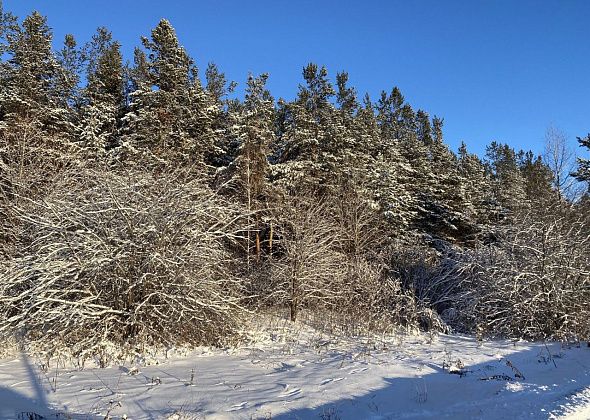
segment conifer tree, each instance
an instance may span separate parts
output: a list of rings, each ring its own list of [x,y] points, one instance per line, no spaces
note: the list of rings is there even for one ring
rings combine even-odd
[[[232,171],[236,174],[236,179],[239,185],[237,195],[248,202],[251,208],[254,201],[261,199],[264,192],[268,166],[267,157],[269,153],[270,147],[274,140],[274,100],[266,88],[268,74],[263,74],[258,77],[250,75],[248,79],[244,103],[239,109],[232,129],[238,142],[237,155],[230,166]]]
[[[206,70],[205,74],[206,80],[206,89],[209,94],[214,101],[221,104],[223,97],[232,91],[234,84],[230,84],[229,89],[227,85],[227,80],[225,74],[219,70],[218,66],[214,63],[209,63]]]
[[[11,26],[9,31],[5,28],[7,43],[5,50],[9,58],[3,67],[2,83],[3,87],[0,98],[4,119],[15,121],[22,119],[33,121],[46,131],[55,132],[63,121],[63,103],[69,99],[62,96],[63,92],[60,88],[64,79],[64,71],[52,50],[51,44],[53,35],[45,17],[37,12],[33,13],[25,18],[21,26]]]
[[[330,142],[325,145],[324,156],[324,170],[333,172],[337,179],[333,184],[334,189],[352,188],[356,189],[366,182],[366,169],[368,162],[369,145],[365,144],[366,139],[363,135],[362,128],[358,126],[356,119],[359,108],[356,89],[348,84],[348,73],[341,72],[337,74],[337,89],[336,96],[337,112],[333,112],[330,120],[328,138]]]
[[[590,192],[590,159],[578,158],[578,168],[574,175],[579,181],[588,183],[588,187]],[[590,134],[584,138],[578,138],[578,141],[582,147],[584,147],[590,151]]]
[[[268,74],[263,74],[257,77],[250,75],[247,84],[244,103],[229,109],[229,115],[233,123],[229,129],[229,133],[235,142],[236,155],[231,163],[225,170],[231,179],[225,182],[225,186],[233,190],[234,194],[245,206],[247,211],[248,225],[245,249],[247,257],[247,267],[250,268],[251,254],[255,254],[258,261],[261,254],[261,231],[264,224],[262,220],[262,211],[269,196],[267,178],[269,166],[268,161],[270,146],[274,139],[274,100],[266,88]]]
[[[354,115],[358,109],[359,105],[357,98],[357,93],[355,89],[347,85],[349,77],[348,73],[344,72],[337,73],[337,86],[338,88],[336,100],[338,105],[341,112],[347,119],[351,119]]]
[[[508,216],[526,208],[528,205],[527,201],[525,181],[520,170],[517,153],[509,145],[500,143],[493,141],[486,149],[486,162],[487,168],[492,178],[492,190],[497,209],[495,217],[497,221],[505,220]]]
[[[1,0],[0,3],[0,92],[7,92],[11,82],[11,64],[4,60],[5,54],[9,52],[10,48],[10,41],[15,35],[19,27],[15,16],[8,12],[4,12]],[[0,128],[4,123],[7,117],[9,110],[5,105],[4,101],[0,101]],[[3,95],[0,99],[4,99]]]
[[[223,167],[229,165],[233,158],[235,158],[239,144],[235,137],[235,126],[241,110],[241,104],[238,99],[227,99],[228,94],[232,93],[237,85],[235,82],[228,83],[225,74],[219,70],[218,66],[214,63],[209,63],[205,72],[206,84],[205,89],[210,99],[213,103],[217,110],[212,123],[212,127],[215,137],[215,152],[209,156],[208,162],[215,167]]]
[[[124,78],[122,56],[119,43],[112,40],[112,34],[105,28],[99,28],[87,48],[88,65],[87,70],[87,85],[83,93],[84,100],[81,109],[81,116],[78,128],[78,136],[84,146],[90,149],[94,155],[103,155],[107,150],[115,148],[118,144],[118,131],[119,121],[123,114],[125,105]]]
[[[364,100],[364,105],[359,112],[358,121],[365,137],[370,159],[366,171],[370,179],[369,188],[373,193],[373,198],[378,204],[382,214],[388,223],[391,230],[391,236],[403,236],[408,227],[412,224],[416,214],[416,202],[410,186],[415,172],[403,151],[401,138],[404,134],[402,112],[404,105],[404,97],[396,86],[389,95],[383,91],[378,102],[374,106],[367,95]]]
[[[435,142],[440,143],[444,142],[443,141],[443,132],[442,130],[444,122],[444,119],[434,116],[432,119],[432,136]]]
[[[477,155],[468,152],[466,144],[462,141],[458,153],[458,168],[461,179],[460,183],[461,189],[461,193],[464,198],[463,211],[465,217],[475,222],[478,230],[485,235],[489,235],[490,223],[495,221],[492,216],[495,212],[493,206],[494,202],[492,192],[492,186],[490,177],[482,160]]]
[[[150,39],[142,38],[142,43],[148,54],[138,51],[135,55],[135,67],[132,71],[133,82],[138,88],[131,93],[130,110],[123,119],[124,123],[124,135],[123,144],[128,150],[146,153],[151,156],[152,163],[170,163],[176,161],[194,164],[199,171],[205,171],[205,157],[214,150],[214,137],[212,122],[219,109],[210,99],[202,87],[197,74],[197,69],[183,47],[179,43],[172,25],[163,18],[152,32]]]
[[[402,116],[405,99],[398,88],[394,87],[389,95],[384,91],[381,92],[381,96],[376,106],[378,124],[380,128],[382,137],[388,139],[401,139],[404,133],[403,126],[403,120]]]
[[[443,143],[442,130],[442,120],[436,118],[431,122],[429,115],[424,111],[420,110],[416,113],[415,124],[415,136],[407,137],[405,143],[406,153],[416,173],[413,189],[418,205],[417,227],[421,231],[439,238],[456,241],[463,241],[474,234],[474,230],[466,214],[466,199],[462,185],[462,181],[456,155]]]
[[[303,70],[303,76],[307,85],[300,85],[297,99],[290,103],[279,102],[279,112],[283,119],[280,124],[283,128],[277,143],[276,158],[277,165],[273,168],[274,176],[285,189],[290,192],[309,190],[317,191],[328,188],[333,182],[335,176],[324,171],[329,167],[334,168],[333,152],[334,148],[334,138],[330,136],[335,111],[329,99],[334,96],[335,92],[328,79],[328,74],[325,67],[319,68],[316,64],[310,63]]]
[[[422,110],[418,110],[416,114],[417,135],[419,140],[427,146],[432,145],[433,141],[432,133],[433,129],[430,122],[430,117],[426,112]]]
[[[553,179],[553,175],[549,167],[543,161],[542,157],[534,154],[531,150],[527,152],[519,152],[520,160],[519,164],[522,176],[524,179],[526,199],[536,207],[546,210],[548,204],[557,199],[557,193],[553,188],[552,183]]]

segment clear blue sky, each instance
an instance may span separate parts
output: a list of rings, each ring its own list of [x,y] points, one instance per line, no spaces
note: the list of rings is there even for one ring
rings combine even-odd
[[[346,70],[360,93],[368,92],[374,100],[381,90],[398,86],[412,105],[445,118],[445,139],[454,149],[463,139],[470,149],[480,154],[491,140],[507,142],[516,147],[541,151],[545,129],[550,123],[564,130],[575,145],[575,137],[590,133],[590,0],[506,0],[326,1],[266,0],[262,1],[118,0],[4,0],[4,8],[22,18],[35,9],[47,16],[58,41],[67,33],[73,33],[80,43],[86,42],[98,26],[106,25],[123,45],[125,54],[129,58],[141,35],[147,35],[163,16],[171,21],[182,43],[202,70],[210,60],[217,63],[230,79],[242,84],[248,73],[270,72],[269,86],[275,97],[293,98],[301,81],[301,68],[310,61],[326,65],[333,80],[337,71]]]

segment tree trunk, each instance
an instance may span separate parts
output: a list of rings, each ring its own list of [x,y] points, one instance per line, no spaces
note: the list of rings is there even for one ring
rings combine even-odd
[[[269,253],[270,257],[272,257],[273,247],[273,232],[274,234],[273,224],[271,220],[270,225],[269,244]]]
[[[291,292],[290,313],[290,319],[293,323],[296,319],[297,315],[297,278],[294,274],[292,277]]]
[[[256,260],[259,261],[260,257],[261,250],[260,237],[260,233],[258,230],[256,233]]]

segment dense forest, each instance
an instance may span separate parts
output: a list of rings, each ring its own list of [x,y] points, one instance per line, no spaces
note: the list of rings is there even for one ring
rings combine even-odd
[[[68,347],[76,354],[96,354],[109,342],[119,346],[223,344],[239,339],[245,320],[255,314],[281,310],[294,321],[306,314],[315,314],[345,332],[419,330],[472,333],[482,337],[514,337],[563,340],[590,339],[590,161],[573,161],[564,136],[556,129],[547,132],[547,151],[542,156],[493,141],[481,157],[469,152],[464,144],[454,153],[443,141],[443,119],[412,107],[396,86],[375,98],[359,95],[344,72],[336,74],[333,84],[326,68],[312,63],[305,66],[295,100],[275,99],[266,87],[268,74],[247,76],[243,99],[232,93],[236,87],[214,63],[199,71],[167,20],[162,20],[134,51],[133,63],[125,63],[120,45],[106,28],[99,28],[89,42],[81,46],[68,34],[60,50],[53,50],[52,32],[45,17],[35,12],[21,21],[7,11],[0,14],[0,337],[22,340],[45,349]],[[590,137],[579,139],[580,151],[590,150]]]

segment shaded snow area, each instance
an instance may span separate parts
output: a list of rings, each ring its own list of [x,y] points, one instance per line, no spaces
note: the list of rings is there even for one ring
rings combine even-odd
[[[315,332],[301,330],[295,335],[271,333],[247,346],[232,350],[202,348],[188,353],[176,352],[106,368],[87,367],[81,370],[68,363],[44,362],[21,355],[0,360],[0,418],[97,419],[111,418],[148,419],[389,419],[407,418],[498,419],[590,419],[590,348],[585,346],[502,341],[479,342],[471,337],[457,336],[399,335],[374,339],[338,340]]]

